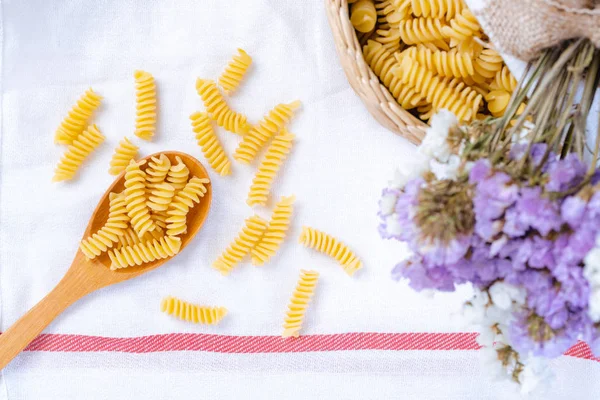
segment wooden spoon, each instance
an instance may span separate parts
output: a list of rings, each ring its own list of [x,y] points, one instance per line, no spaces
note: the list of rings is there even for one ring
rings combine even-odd
[[[104,254],[92,260],[87,260],[79,248],[71,266],[62,279],[53,290],[16,322],[5,332],[0,335],[0,369],[2,369],[47,327],[56,317],[77,300],[98,289],[133,278],[155,269],[167,262],[170,258],[158,260],[138,266],[121,269],[113,271],[109,269],[111,263],[108,256]],[[180,251],[186,247],[202,226],[207,216],[210,207],[212,195],[212,189],[209,183],[207,192],[200,202],[191,209],[187,217],[187,233],[181,236],[182,242]],[[109,208],[109,193],[122,191],[124,187],[124,173],[122,173],[108,189],[104,194],[91,217],[83,237],[86,238],[101,228],[107,219]],[[207,172],[200,162],[190,155],[180,152],[170,151],[161,153],[168,157],[172,163],[176,163],[176,157],[180,157],[190,171],[190,177],[209,178]],[[159,156],[161,152],[147,157]],[[146,168],[147,162],[142,168]]]

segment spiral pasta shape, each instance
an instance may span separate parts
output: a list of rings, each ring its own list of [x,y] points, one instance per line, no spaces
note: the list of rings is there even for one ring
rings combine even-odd
[[[166,212],[154,212],[150,214],[157,228],[152,233],[159,230],[163,231],[167,229],[167,222],[168,216]]]
[[[161,302],[161,311],[178,319],[197,324],[214,325],[219,323],[227,314],[228,310],[223,307],[211,307],[192,304],[171,296],[167,296]]]
[[[511,97],[511,93],[501,89],[491,91],[484,97],[488,104],[488,109],[494,117],[499,117],[503,115],[510,101]]]
[[[377,12],[373,0],[360,0],[350,5],[350,21],[356,30],[360,32],[368,32],[373,30],[377,21]]]
[[[135,159],[138,153],[139,148],[135,145],[129,141],[130,140],[126,137],[120,141],[112,156],[110,163],[109,173],[112,175],[118,175],[125,170],[130,161]]]
[[[495,90],[502,90],[506,91],[510,93],[514,92],[518,84],[517,80],[515,78],[510,71],[507,66],[503,66],[501,70],[497,71],[493,81],[492,81],[490,85],[490,89]]]
[[[88,121],[94,112],[99,106],[101,104],[102,96],[94,92],[92,88],[89,88],[77,101],[60,124],[55,133],[55,143],[69,145],[81,134],[86,126]]]
[[[306,270],[301,270],[299,279],[288,305],[288,310],[284,319],[283,330],[282,337],[299,337],[299,333],[302,327],[305,314],[316,287],[319,275],[318,271]]]
[[[156,129],[157,106],[156,87],[154,77],[146,71],[136,70],[134,74],[136,89],[136,110],[135,135],[145,140],[150,141],[154,136]]]
[[[186,232],[187,228],[186,219],[190,208],[194,207],[195,203],[199,203],[201,198],[206,194],[207,190],[206,184],[210,182],[207,178],[192,177],[183,189],[178,192],[171,203],[167,212],[166,227],[168,236],[175,236]]]
[[[295,136],[284,129],[281,134],[275,137],[271,144],[270,144],[254,178],[248,194],[247,203],[251,207],[257,205],[266,205],[273,181],[279,170],[290,152]]]
[[[185,164],[178,155],[176,158],[177,163],[171,166],[166,177],[166,181],[174,187],[176,191],[180,190],[184,188],[188,180],[189,176],[189,170]]]
[[[127,214],[125,198],[124,194],[109,193],[109,213],[107,221],[102,228],[87,238],[82,240],[80,244],[80,249],[88,259],[93,259],[105,252],[115,244],[119,242],[119,237],[123,236],[128,226],[129,218]]]
[[[257,244],[263,235],[267,227],[267,222],[259,216],[255,215],[245,220],[245,225],[235,239],[213,264],[213,268],[217,270],[223,275],[228,275],[231,271]]]
[[[158,155],[160,156],[153,156],[148,163],[148,165],[145,171],[146,175],[146,184],[147,192],[149,193],[155,188],[166,180],[168,174],[171,167],[171,163],[168,157],[163,154]]]
[[[465,6],[463,0],[411,0],[410,3],[413,14],[418,17],[425,17],[442,18],[449,20],[460,14]]]
[[[478,75],[484,78],[490,79],[495,77],[498,71],[502,71],[501,70],[504,64],[502,58],[499,53],[492,49],[484,49],[475,60],[475,70]]]
[[[283,128],[287,125],[293,116],[295,110],[301,106],[300,100],[287,104],[279,104],[272,109],[257,125],[253,127],[240,143],[233,156],[236,160],[244,164],[249,164],[256,156],[263,146]]]
[[[474,36],[477,36],[481,28],[477,20],[468,8],[464,8],[461,12],[452,19],[449,26],[447,25],[442,28],[442,33],[447,37],[453,39],[458,42],[466,41],[470,39]]]
[[[404,0],[383,0],[385,1],[378,0],[375,5],[378,17],[377,21],[378,23],[378,27],[382,29],[397,28],[400,21],[404,20],[410,17],[411,15],[410,3]]]
[[[379,43],[374,41],[369,41],[363,50],[365,59],[367,63],[382,82],[389,90],[392,95],[399,103],[404,108],[408,110],[415,107],[424,98],[414,90],[403,84],[401,80],[396,77],[391,71],[398,65],[392,54]]]
[[[403,42],[407,44],[414,44],[437,41],[443,41],[445,35],[443,32],[443,28],[448,26],[439,19],[431,18],[413,18],[399,22],[398,29]]]
[[[181,247],[181,239],[177,237],[164,236],[159,239],[154,239],[150,241],[141,242],[132,246],[125,246],[118,249],[110,249],[108,253],[111,263],[110,269],[113,270],[136,266],[157,260],[171,257],[178,253]]]
[[[146,173],[139,168],[145,163],[146,160],[136,163],[133,159],[126,168],[125,177],[125,191],[127,212],[132,226],[136,233],[141,237],[147,232],[156,229],[156,226],[150,215],[149,209],[147,205],[146,196]]]
[[[281,244],[285,238],[290,225],[293,213],[293,205],[295,200],[295,196],[284,197],[275,205],[267,228],[263,236],[257,244],[251,251],[252,260],[252,264],[258,266],[262,265],[269,261],[271,257],[275,255]]]
[[[207,113],[195,112],[190,117],[193,129],[196,134],[196,140],[209,164],[219,175],[224,176],[231,174],[231,162],[227,156],[223,147],[219,141],[215,133]]]
[[[388,30],[377,30],[377,35],[375,41],[381,43],[385,49],[393,53],[399,51],[400,51],[401,45],[400,37],[400,33],[398,29],[391,28]]]
[[[169,208],[169,204],[170,204],[175,194],[175,188],[171,185],[165,182],[155,185],[148,197],[147,205],[149,209],[153,212],[165,211]]]
[[[475,71],[472,58],[468,53],[460,53],[455,50],[447,51],[433,51],[423,46],[414,46],[395,56],[400,61],[402,57],[407,56],[417,61],[435,74],[444,77],[450,77],[467,78],[475,74]]]
[[[157,228],[153,231],[147,232],[140,238],[137,234],[133,228],[129,227],[123,231],[122,235],[118,237],[118,243],[117,248],[121,248],[125,246],[132,246],[136,244],[154,239],[159,239],[164,236],[163,231],[157,224]]]
[[[90,126],[85,130],[70,144],[57,165],[55,171],[52,181],[54,182],[74,179],[73,178],[86,158],[103,142],[105,138],[95,124]]]
[[[247,134],[251,127],[248,123],[245,115],[233,111],[228,105],[216,85],[214,81],[209,80],[205,80],[198,78],[196,82],[196,90],[202,99],[206,109],[212,119],[216,121],[218,125],[229,131],[242,135]]]
[[[362,263],[358,257],[344,244],[332,236],[326,233],[310,227],[304,226],[298,241],[305,246],[325,254],[337,260],[347,274],[351,276],[362,267]]]
[[[242,49],[238,48],[238,55],[234,56],[217,81],[226,94],[231,95],[239,86],[252,62],[252,58]]]

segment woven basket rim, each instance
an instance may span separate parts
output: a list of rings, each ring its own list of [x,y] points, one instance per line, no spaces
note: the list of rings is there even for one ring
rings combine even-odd
[[[399,105],[389,91],[382,83],[366,62],[354,28],[350,22],[348,4],[347,0],[325,0],[326,13],[332,31],[337,52],[343,69],[352,88],[361,99],[374,118],[382,125],[391,131],[405,138],[415,144],[419,144],[424,136],[427,125]]]

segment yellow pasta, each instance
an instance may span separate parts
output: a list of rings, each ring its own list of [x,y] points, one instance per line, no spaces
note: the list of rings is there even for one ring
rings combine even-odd
[[[110,164],[109,173],[112,175],[117,175],[124,171],[131,160],[135,160],[138,153],[139,148],[135,145],[129,141],[130,140],[126,137],[120,141],[111,159]]]
[[[399,51],[400,51],[401,42],[400,41],[400,33],[398,29],[391,28],[388,30],[377,30],[376,32],[378,36],[375,41],[382,44],[385,49],[393,53]]]
[[[377,21],[377,12],[374,5],[373,0],[359,0],[351,5],[350,12],[350,20],[355,29],[360,32],[368,32],[374,29],[375,25]]]
[[[280,104],[276,106],[260,121],[258,125],[254,126],[244,138],[236,150],[233,157],[238,161],[244,164],[249,164],[256,156],[265,144],[283,128],[287,125],[293,116],[295,110],[301,106],[300,100],[287,104]]]
[[[69,145],[82,133],[94,111],[98,108],[101,103],[102,97],[89,88],[77,101],[68,114],[62,121],[55,134],[55,143]]]
[[[501,70],[497,71],[493,81],[490,85],[490,89],[495,90],[503,90],[511,93],[516,90],[517,85],[517,81],[511,73],[507,66],[503,66]]]
[[[311,299],[313,297],[317,283],[319,275],[318,271],[305,270],[301,270],[299,279],[288,305],[288,310],[284,319],[283,330],[282,337],[298,337],[302,326],[305,314]]]
[[[248,69],[252,63],[252,58],[242,49],[238,49],[238,55],[234,56],[221,75],[218,80],[219,85],[221,86],[226,94],[230,95],[238,88]]]
[[[185,164],[178,155],[176,158],[177,163],[171,166],[166,177],[166,181],[174,187],[176,191],[184,188],[188,180],[189,176],[189,170]]]
[[[211,307],[192,304],[171,296],[168,296],[161,301],[161,311],[184,321],[197,324],[214,325],[219,323],[227,314],[227,309],[223,307]]]
[[[443,29],[448,26],[439,19],[431,18],[411,18],[413,19],[404,20],[399,23],[398,28],[403,42],[407,44],[415,44],[436,41],[443,41],[444,37]]]
[[[418,17],[425,17],[442,18],[449,20],[460,14],[464,7],[464,3],[463,0],[410,0],[412,11],[413,14]],[[406,3],[409,3],[407,0]]]
[[[136,266],[157,260],[171,257],[178,253],[181,247],[181,239],[177,237],[163,236],[160,240],[154,239],[150,241],[142,242],[136,244],[132,246],[125,246],[118,249],[110,249],[108,253],[111,263],[110,269],[113,270]]]
[[[231,174],[231,162],[227,156],[224,149],[218,139],[215,133],[210,120],[206,113],[196,112],[190,116],[192,123],[193,130],[196,134],[196,138],[197,142],[210,165],[219,175],[224,176]]]
[[[196,82],[196,88],[198,93],[202,99],[206,109],[212,119],[216,121],[218,125],[234,133],[245,135],[252,127],[248,124],[246,116],[240,113],[233,111],[228,105],[214,82],[210,80],[204,80],[198,78]]]
[[[147,232],[156,229],[156,226],[150,215],[149,209],[146,203],[146,173],[139,168],[145,164],[145,160],[138,163],[132,160],[126,169],[125,178],[125,191],[127,212],[133,228],[139,236],[143,236]]]
[[[511,93],[501,89],[491,91],[484,97],[488,104],[488,109],[494,117],[499,117],[503,115],[510,101],[511,97]]]
[[[150,195],[148,196],[147,207],[154,212],[165,211],[169,208],[169,204],[170,204],[175,194],[175,188],[171,185],[165,182],[158,184],[152,189]]]
[[[73,178],[83,162],[91,153],[95,149],[103,142],[105,138],[101,133],[95,124],[90,126],[79,135],[68,147],[57,166],[52,181],[58,181],[71,180]]]
[[[251,250],[252,264],[259,266],[269,261],[270,258],[275,255],[281,244],[285,238],[290,225],[293,212],[293,204],[295,200],[295,196],[284,197],[275,205],[267,228],[263,236],[255,247]]]
[[[179,235],[186,232],[187,228],[186,223],[186,218],[190,208],[194,207],[194,203],[199,203],[201,198],[206,194],[207,190],[206,186],[210,181],[205,178],[192,177],[182,190],[179,191],[170,204],[167,212],[166,227],[168,236],[172,236]]]
[[[374,4],[377,11],[378,19],[378,27],[382,29],[397,28],[400,21],[407,19],[411,16],[410,2],[403,0],[387,0],[383,1],[379,0]]]
[[[231,271],[257,244],[263,235],[267,227],[267,222],[259,216],[255,215],[245,220],[245,225],[235,239],[213,264],[213,268],[217,270],[223,275],[228,275]]]
[[[373,71],[380,79],[389,90],[392,95],[404,109],[411,109],[416,107],[421,101],[424,98],[414,90],[403,84],[402,81],[395,76],[392,71],[398,64],[393,55],[379,43],[374,41],[369,41],[364,48],[364,54],[365,60],[369,65]]]
[[[304,226],[301,233],[299,240],[300,243],[307,247],[312,248],[337,260],[347,274],[351,276],[362,267],[362,263],[358,257],[344,244],[332,236],[328,234],[310,227]]]
[[[107,221],[102,228],[87,238],[81,241],[80,245],[80,249],[88,259],[93,259],[105,252],[115,244],[119,242],[119,237],[123,236],[128,226],[129,218],[127,214],[125,196],[124,194],[109,193],[109,213]]]
[[[159,230],[158,227],[161,230],[166,230],[167,228],[167,220],[168,216],[166,212],[153,212],[152,214],[151,212],[151,217],[155,223],[157,227],[152,233]]]
[[[116,248],[121,248],[125,246],[132,246],[136,244],[154,239],[159,239],[164,235],[162,229],[157,226],[156,229],[150,232],[147,232],[140,238],[137,234],[133,228],[129,227],[124,230],[122,235],[118,237],[118,244]]]
[[[276,136],[268,148],[266,153],[257,171],[250,188],[247,200],[247,204],[251,206],[260,205],[266,205],[272,184],[275,177],[290,151],[293,144],[294,135],[287,132],[284,127],[281,134]]]
[[[474,78],[478,76],[489,79],[495,78],[497,72],[501,70],[504,64],[502,58],[495,50],[491,49],[484,49],[475,60],[475,70],[477,74]]]
[[[149,192],[160,184],[162,184],[166,179],[168,174],[171,167],[171,163],[168,157],[163,154],[158,155],[160,156],[153,156],[148,163],[148,167],[145,169],[147,185],[146,183],[147,192]]]
[[[447,37],[453,39],[457,42],[467,41],[474,36],[477,36],[481,28],[475,16],[465,7],[455,18],[450,21],[450,26],[444,26],[442,29],[443,34]]]
[[[433,51],[423,46],[413,46],[396,56],[397,59],[407,56],[417,61],[435,74],[444,77],[453,77],[466,78],[475,74],[475,71],[472,58],[468,53],[461,53],[454,50],[448,51]]]
[[[155,134],[156,128],[157,107],[156,88],[154,78],[149,72],[138,70],[134,72],[136,88],[136,112],[135,135],[145,140],[151,140]]]

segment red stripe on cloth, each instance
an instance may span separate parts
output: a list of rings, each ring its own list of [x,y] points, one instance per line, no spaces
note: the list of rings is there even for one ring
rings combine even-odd
[[[476,341],[476,333],[359,333],[352,333],[311,335],[304,335],[298,338],[290,338],[284,339],[278,336],[236,336],[194,333],[176,333],[124,338],[93,336],[70,334],[42,334],[27,347],[25,351],[71,352],[110,352],[145,353],[171,351],[200,351],[222,353],[287,353],[333,351],[376,350],[402,351],[407,350],[476,350],[480,348]],[[596,361],[600,359],[593,356],[590,348],[585,342],[579,342],[564,354],[573,357]]]

